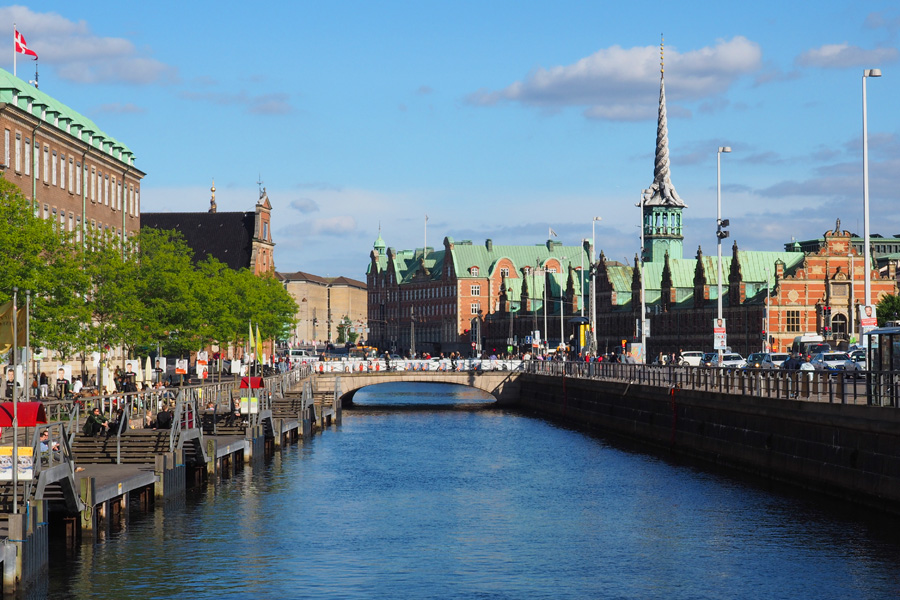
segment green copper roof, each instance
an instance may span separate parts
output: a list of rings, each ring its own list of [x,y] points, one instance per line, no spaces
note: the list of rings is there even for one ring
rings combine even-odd
[[[103,132],[93,121],[68,107],[50,96],[0,68],[0,101],[13,105],[65,133],[77,138],[108,155],[129,165],[134,166],[134,154],[126,145]]]
[[[785,274],[791,274],[802,264],[805,254],[798,252],[739,251],[737,256],[741,266],[742,281],[745,285],[747,298],[755,297],[769,285],[775,285],[775,263],[778,259],[785,263]],[[676,290],[676,303],[689,302],[693,297],[693,286],[694,276],[697,265],[697,259],[669,259],[669,265],[673,286]],[[607,269],[612,287],[617,293],[617,305],[622,306],[630,304],[633,273],[633,266],[615,266],[609,265]],[[644,263],[645,288],[647,303],[651,305],[660,300],[662,275],[665,265],[663,261]],[[707,283],[710,287],[710,300],[717,299],[718,274],[717,257],[704,255],[701,259],[703,264]],[[723,297],[727,297],[728,279],[731,267],[732,257],[730,251],[728,256],[722,256],[722,275]]]

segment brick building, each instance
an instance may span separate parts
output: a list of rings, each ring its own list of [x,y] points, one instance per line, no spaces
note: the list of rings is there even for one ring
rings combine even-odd
[[[36,214],[53,222],[60,228],[74,233],[76,241],[82,241],[89,230],[107,232],[125,239],[140,230],[140,183],[145,174],[135,166],[135,155],[126,145],[105,133],[92,121],[4,70],[0,69],[0,124],[4,138],[3,160],[5,178],[19,187],[25,196],[33,203]]]
[[[740,251],[735,241],[729,255],[722,258],[722,302],[729,347],[743,355],[763,349],[767,342],[773,350],[786,350],[797,335],[808,332],[825,333],[825,307],[831,308],[829,340],[836,346],[845,345],[859,335],[858,305],[876,304],[883,295],[896,293],[896,270],[893,265],[880,271],[872,263],[872,298],[864,298],[865,267],[860,238],[841,228],[839,219],[834,229],[817,240],[786,244],[784,252]],[[647,357],[680,349],[713,350],[713,321],[718,312],[718,266],[716,257],[706,257],[699,247],[694,259],[682,258],[683,210],[687,207],[672,185],[669,162],[664,79],[661,71],[660,96],[653,184],[644,194],[642,226],[646,240],[642,260],[636,256],[633,266],[607,262],[602,252],[597,268],[597,287],[594,292],[598,312],[597,335],[599,353],[620,346],[622,340],[638,341],[642,282],[649,321]],[[893,246],[873,238],[872,246],[887,253]]]
[[[322,277],[303,272],[276,273],[276,277],[281,281],[298,305],[296,324],[289,340],[292,346],[320,346],[337,340],[337,328],[343,318],[349,319],[353,333],[359,334],[359,340],[365,340],[369,337],[367,331],[367,295],[366,284],[360,281],[344,277]]]
[[[582,270],[580,266],[589,264],[588,246],[565,246],[552,240],[532,246],[495,245],[489,238],[482,245],[445,236],[442,251],[431,248],[397,251],[387,246],[379,234],[372,250],[367,274],[369,338],[371,343],[385,349],[427,351],[433,354],[452,351],[471,352],[473,343],[495,344],[492,322],[484,322],[480,337],[472,329],[482,327],[482,321],[500,309],[516,313],[513,335],[523,339],[535,328],[559,339],[557,323],[562,306],[566,315],[580,308]],[[548,322],[553,319],[553,325],[544,327],[545,306]],[[503,333],[502,348],[507,344]]]

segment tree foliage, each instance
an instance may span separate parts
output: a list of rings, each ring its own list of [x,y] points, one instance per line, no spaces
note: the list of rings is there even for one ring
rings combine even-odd
[[[213,344],[245,343],[251,321],[265,340],[277,339],[293,325],[297,308],[293,299],[271,273],[258,277],[246,268],[236,272],[213,258],[192,264],[193,252],[178,232],[145,229],[128,241],[106,231],[88,232],[83,241],[50,220],[41,219],[17,186],[0,177],[0,304],[10,299],[14,286],[20,290],[20,306],[25,306],[25,290],[31,291],[31,346],[52,348],[64,361],[80,353],[103,352],[109,347],[123,345],[130,350],[163,345],[167,353],[181,354]]]
[[[876,313],[878,325],[882,326],[888,321],[900,321],[900,296],[888,294],[882,297],[876,308]]]

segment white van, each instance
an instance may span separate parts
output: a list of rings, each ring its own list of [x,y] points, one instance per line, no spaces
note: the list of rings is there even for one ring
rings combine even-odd
[[[704,353],[701,351],[684,351],[681,353],[682,359],[682,364],[686,364],[692,366],[700,366],[701,360]]]
[[[306,361],[317,360],[318,356],[311,352],[305,349],[295,349],[297,348],[289,350],[289,356],[292,361]]]

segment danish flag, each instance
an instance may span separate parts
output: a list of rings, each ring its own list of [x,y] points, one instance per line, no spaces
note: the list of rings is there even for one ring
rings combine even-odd
[[[15,51],[23,54],[33,56],[36,61],[38,57],[36,52],[32,50],[27,47],[25,37],[17,30],[15,30]]]

